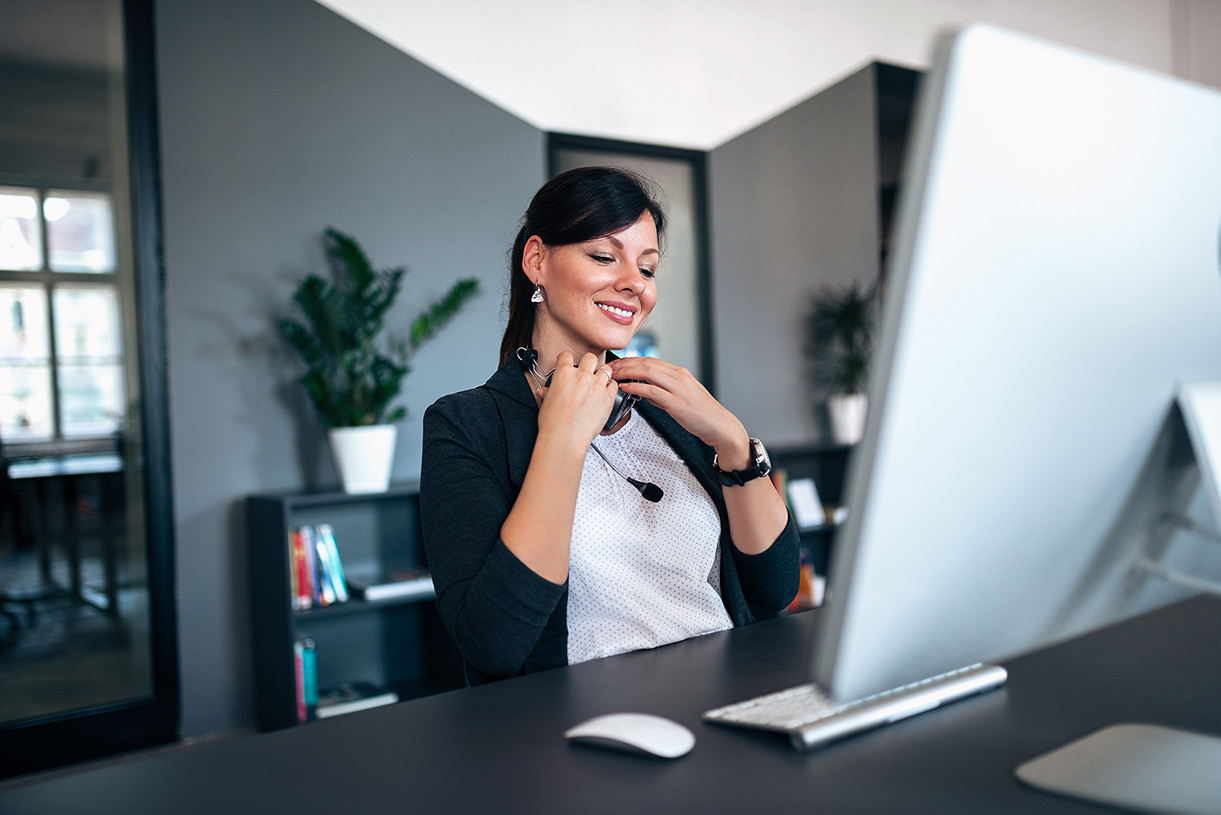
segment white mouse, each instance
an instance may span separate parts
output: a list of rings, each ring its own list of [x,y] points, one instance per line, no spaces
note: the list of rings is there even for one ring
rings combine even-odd
[[[598,716],[572,727],[564,733],[565,737],[575,742],[667,758],[676,758],[689,752],[695,744],[694,734],[686,727],[676,722],[656,715],[640,713],[617,713]]]

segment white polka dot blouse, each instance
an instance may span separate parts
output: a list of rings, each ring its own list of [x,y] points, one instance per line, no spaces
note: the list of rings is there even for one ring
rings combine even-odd
[[[594,443],[621,472],[637,480],[657,484],[665,494],[659,503],[649,503],[592,449],[587,451],[580,483],[571,544],[567,614],[569,664],[643,648],[651,648],[733,626],[720,596],[720,521],[714,503],[680,457],[635,411],[616,433],[595,438]]]

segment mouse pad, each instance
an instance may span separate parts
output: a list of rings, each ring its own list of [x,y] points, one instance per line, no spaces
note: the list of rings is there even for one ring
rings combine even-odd
[[[1016,768],[1015,773],[1021,781],[1040,790],[1132,810],[1165,813],[1221,813],[1221,738],[1212,736],[1148,724],[1121,724],[1105,728],[1026,762]]]

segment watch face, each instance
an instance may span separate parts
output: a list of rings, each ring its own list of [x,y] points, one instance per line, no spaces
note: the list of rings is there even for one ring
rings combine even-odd
[[[751,441],[753,454],[757,464],[766,472],[770,470],[771,466],[770,458],[764,446],[760,440],[751,438]]]

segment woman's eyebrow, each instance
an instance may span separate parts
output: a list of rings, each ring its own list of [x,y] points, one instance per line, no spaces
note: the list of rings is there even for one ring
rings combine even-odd
[[[622,249],[624,248],[622,242],[612,235],[609,235],[604,237],[614,244],[617,248]],[[654,254],[660,255],[659,250],[654,248],[649,248],[642,252],[641,255]]]

